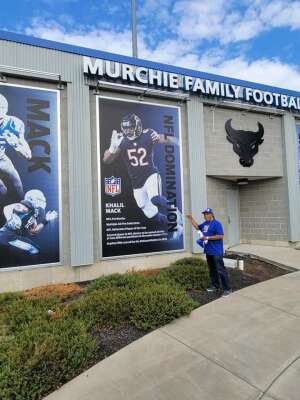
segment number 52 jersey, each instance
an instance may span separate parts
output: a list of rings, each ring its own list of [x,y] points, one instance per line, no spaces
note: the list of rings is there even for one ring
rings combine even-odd
[[[148,177],[154,173],[158,173],[158,168],[154,165],[153,156],[153,148],[154,144],[152,140],[151,135],[154,131],[151,129],[146,129],[134,140],[130,140],[125,136],[120,145],[121,156],[127,168],[128,173],[132,183],[133,189],[137,189],[143,187]]]

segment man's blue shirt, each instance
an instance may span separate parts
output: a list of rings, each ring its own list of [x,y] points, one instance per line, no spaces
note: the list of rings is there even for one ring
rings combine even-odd
[[[210,221],[206,221],[199,225],[199,229],[203,232],[204,236],[208,236],[208,237],[216,235],[224,235],[222,224],[218,221],[214,219],[214,220]],[[221,239],[219,240],[208,240],[208,242],[204,247],[204,251],[207,255],[222,256],[224,255],[223,240]]]

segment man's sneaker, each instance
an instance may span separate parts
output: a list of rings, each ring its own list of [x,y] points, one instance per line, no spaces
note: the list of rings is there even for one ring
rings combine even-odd
[[[232,294],[232,290],[225,290],[222,295],[222,297],[227,297]]]
[[[215,292],[218,290],[216,287],[212,286],[207,288],[206,287],[206,291],[210,293]]]

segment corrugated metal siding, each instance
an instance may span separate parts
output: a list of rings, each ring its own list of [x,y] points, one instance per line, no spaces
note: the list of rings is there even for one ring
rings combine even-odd
[[[69,158],[70,232],[71,266],[93,264],[93,217],[92,194],[90,118],[88,88],[84,83],[84,79],[82,67],[82,57],[71,54],[0,40],[0,64],[48,72],[61,74],[62,80],[68,82],[68,117],[68,132]]]
[[[190,101],[188,101],[187,106],[188,136],[188,146],[190,165],[190,183],[191,191],[190,195],[191,201],[191,213],[197,221],[202,221],[202,216],[201,211],[207,207],[206,167],[205,156],[204,122],[204,117],[203,104],[198,98],[192,97]],[[200,253],[200,247],[196,244],[197,234],[194,230],[193,235],[193,239],[192,248],[194,253]]]
[[[300,190],[298,184],[299,180],[298,175],[297,164],[298,166],[297,153],[298,147],[296,131],[296,124],[295,119],[292,115],[286,114],[283,117],[284,140],[286,159],[286,164],[288,187],[288,194],[289,216],[289,241],[300,241],[300,206],[299,202],[300,194]]]

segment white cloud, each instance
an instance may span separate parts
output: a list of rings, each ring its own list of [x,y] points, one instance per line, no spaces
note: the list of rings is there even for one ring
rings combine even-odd
[[[225,60],[218,65],[207,65],[210,71],[215,73],[240,79],[269,85],[288,89],[300,91],[300,70],[295,66],[284,63],[278,60],[260,59],[250,62],[241,57],[233,59]],[[206,69],[205,65],[202,66]]]
[[[139,57],[154,61],[196,70],[218,74],[241,79],[300,91],[300,70],[295,66],[287,64],[279,60],[262,58],[254,61],[247,61],[242,55],[228,60],[225,50],[217,47],[212,50],[201,53],[195,46],[195,42],[176,39],[168,39],[161,42],[156,46],[150,48],[142,34],[139,38]],[[127,30],[118,32],[106,27],[93,27],[89,29],[84,27],[71,31],[66,31],[63,27],[56,23],[50,21],[44,22],[40,20],[35,20],[32,26],[26,29],[26,33],[32,35],[43,38],[57,41],[110,52],[118,54],[131,55],[131,32]]]
[[[85,27],[80,27],[77,29],[72,31],[68,31],[56,22],[50,21],[46,22],[40,19],[34,19],[32,25],[24,30],[26,34],[59,42],[106,51],[124,55],[129,55],[131,52],[131,31],[125,30],[119,32],[107,27],[100,27],[102,28],[93,27],[89,29]]]
[[[211,0],[207,2],[195,0],[178,0],[174,5],[174,19],[178,19],[177,33],[183,38],[191,40],[216,40],[223,44],[247,40],[256,37],[263,31],[268,31],[274,28],[284,27],[292,29],[300,29],[300,1],[290,0],[267,0],[247,1],[239,2],[237,7],[233,0]]]

